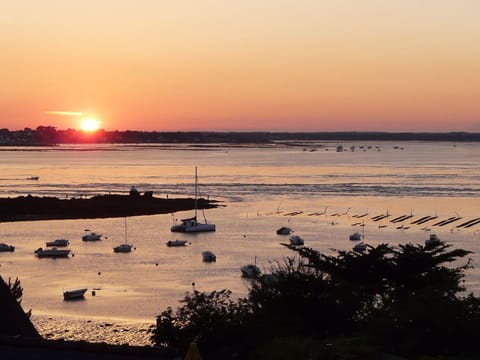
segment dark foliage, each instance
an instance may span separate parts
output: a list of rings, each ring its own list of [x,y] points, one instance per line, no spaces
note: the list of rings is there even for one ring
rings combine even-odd
[[[10,277],[9,277],[7,285],[11,293],[18,303],[19,304],[21,304],[23,293],[23,288],[20,281],[17,277],[13,283],[12,282]],[[31,310],[29,310],[26,314],[29,319],[31,315]]]
[[[308,352],[318,354],[319,358],[327,358],[325,340],[346,339],[362,339],[366,349],[396,353],[413,359],[423,355],[434,356],[471,355],[477,352],[476,337],[480,330],[480,300],[471,294],[464,295],[463,279],[465,271],[471,267],[469,261],[459,266],[453,265],[471,252],[460,249],[451,249],[451,245],[442,243],[429,247],[412,244],[401,245],[397,247],[384,244],[375,247],[369,246],[365,253],[340,251],[330,256],[309,248],[290,247],[298,254],[272,266],[271,274],[264,274],[252,282],[248,299],[230,300],[230,291],[224,290],[209,294],[196,291],[186,296],[181,307],[175,312],[170,308],[158,316],[152,339],[157,345],[174,347],[184,352],[190,341],[196,339],[202,352],[210,358],[228,358],[235,352],[246,359],[263,354],[280,339],[288,339],[285,351],[292,357]],[[307,343],[298,339],[310,339]]]
[[[178,308],[175,313],[170,306],[157,317],[157,325],[152,330],[151,340],[157,345],[174,348],[184,353],[191,341],[196,341],[203,354],[209,354],[208,358],[223,358],[225,350],[229,355],[233,351],[240,350],[243,345],[242,339],[246,339],[242,332],[251,326],[253,311],[252,305],[244,299],[234,300],[230,299],[231,291],[227,290],[216,291],[209,293],[195,291],[188,293],[182,301],[185,305]]]

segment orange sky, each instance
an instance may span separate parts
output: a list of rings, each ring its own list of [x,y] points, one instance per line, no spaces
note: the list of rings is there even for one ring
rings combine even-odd
[[[100,119],[105,130],[189,130],[356,131],[480,131],[480,1],[474,0],[330,0],[242,0],[163,1],[153,0],[15,0],[0,6],[0,126],[13,130],[50,124],[60,129],[79,128],[82,116],[47,113],[52,111],[75,112]]]

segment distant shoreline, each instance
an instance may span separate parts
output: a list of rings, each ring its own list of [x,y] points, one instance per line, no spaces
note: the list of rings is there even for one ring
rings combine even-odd
[[[83,131],[74,129],[60,130],[50,126],[40,126],[35,129],[13,130],[4,129],[0,137],[0,146],[53,146],[61,144],[140,144],[144,143],[153,144],[212,144],[217,143],[233,145],[247,144],[256,145],[272,145],[280,142],[299,141],[427,141],[476,142],[480,141],[480,132],[465,132],[461,131],[443,132],[397,132],[375,131],[291,132],[246,131],[242,132],[216,131],[195,131],[173,132],[126,130],[128,131],[108,131],[103,129],[87,134]]]
[[[148,193],[143,195],[100,195],[89,198],[79,198],[61,199],[54,197],[21,196],[14,198],[0,198],[0,222],[30,221],[47,220],[80,219],[105,218],[162,214],[195,209],[195,200],[191,198],[157,198]],[[202,198],[197,200],[197,206],[202,209],[219,207],[217,200],[207,200]]]

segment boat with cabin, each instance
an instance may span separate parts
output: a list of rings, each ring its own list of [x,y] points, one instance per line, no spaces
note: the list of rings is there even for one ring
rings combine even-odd
[[[290,241],[290,245],[300,246],[304,245],[304,241],[300,236],[296,235],[292,235],[289,239]]]
[[[55,247],[47,249],[39,248],[35,251],[36,256],[39,258],[67,258],[70,254],[71,250],[69,249],[59,249],[56,247]]]
[[[203,253],[202,251],[202,256],[203,262],[216,262],[216,255],[211,251],[204,251]]]
[[[261,272],[259,268],[254,264],[248,264],[241,267],[242,277],[250,279],[254,279],[258,277],[259,276]]]
[[[87,288],[79,288],[81,289],[77,289],[65,291],[63,293],[64,300],[72,300],[83,299],[85,294],[87,290]]]
[[[93,232],[87,229],[86,230],[86,234],[82,236],[82,240],[85,241],[100,241],[103,235],[98,233]]]
[[[189,218],[181,219],[181,223],[172,225],[171,230],[173,232],[184,232],[188,233],[207,232],[212,232],[217,230],[215,224],[208,223],[203,211],[204,223],[198,221],[198,208],[197,204],[198,192],[198,182],[197,167],[195,167],[195,205],[194,216]]]
[[[69,245],[69,241],[66,239],[57,239],[55,240],[46,242],[46,246],[49,247],[65,247]]]
[[[363,241],[358,243],[354,246],[353,247],[353,251],[359,252],[363,252],[366,251],[367,247],[367,246]]]
[[[127,238],[127,230],[126,217],[125,220],[125,242],[114,247],[113,250],[116,253],[128,253],[132,251],[133,247],[133,245],[128,243]]]
[[[435,246],[440,244],[441,242],[440,238],[435,234],[430,234],[429,238],[425,240],[425,246]]]
[[[349,239],[352,241],[358,241],[362,239],[362,235],[358,232],[356,232],[352,234],[349,237]]]
[[[15,246],[4,243],[0,243],[0,252],[13,252],[15,250]]]
[[[279,235],[290,235],[292,233],[292,229],[288,227],[283,226],[281,227],[275,232]]]

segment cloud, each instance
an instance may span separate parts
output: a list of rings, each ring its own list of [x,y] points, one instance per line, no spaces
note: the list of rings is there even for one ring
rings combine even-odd
[[[82,116],[83,114],[82,112],[66,111],[46,111],[45,114],[55,115],[66,116]]]

